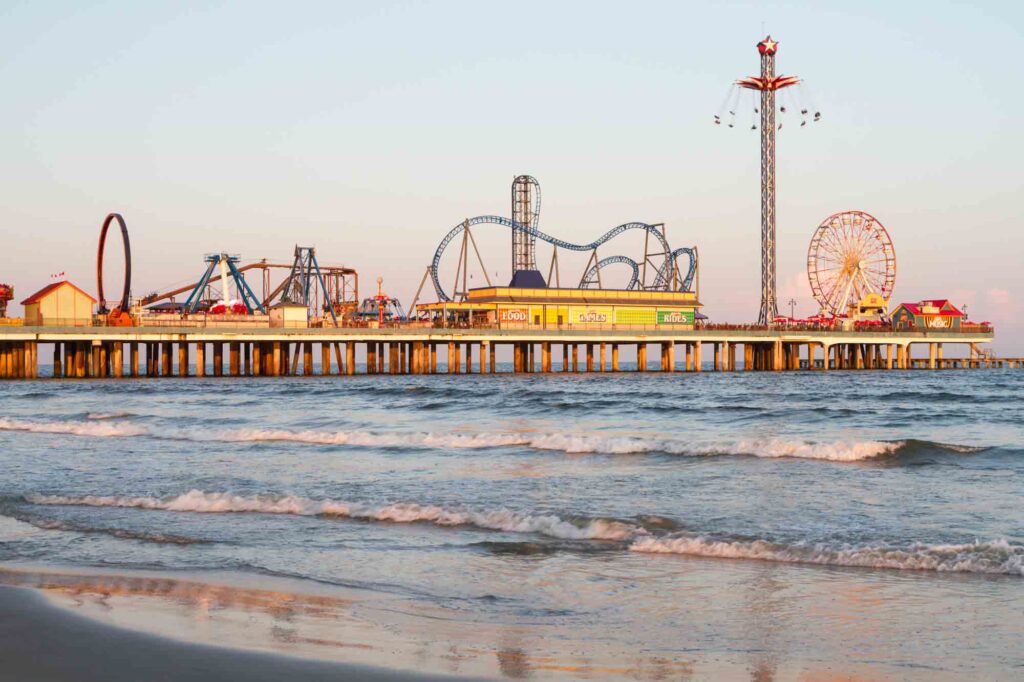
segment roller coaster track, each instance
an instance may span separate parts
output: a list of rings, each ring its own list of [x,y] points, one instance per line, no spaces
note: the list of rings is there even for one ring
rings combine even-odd
[[[484,215],[470,218],[458,224],[449,231],[438,245],[432,261],[430,274],[439,301],[452,301],[451,297],[444,291],[439,278],[439,267],[442,256],[448,245],[468,227],[483,224],[491,224],[505,227],[525,233],[559,248],[577,252],[592,251],[625,232],[632,230],[645,230],[656,239],[662,248],[662,254],[671,254],[658,270],[652,289],[667,289],[676,257],[685,253],[690,257],[690,267],[680,290],[686,291],[692,282],[696,266],[696,258],[692,249],[684,248],[672,251],[662,232],[655,226],[640,222],[631,222],[614,227],[596,240],[588,244],[573,244],[546,234],[532,227],[523,226],[508,218],[491,215]],[[614,256],[600,260],[584,277],[584,283],[592,273],[596,282],[596,271],[607,265],[618,263],[632,264],[634,271],[629,288],[635,287],[639,277],[639,267],[636,262],[626,256]]]
[[[636,289],[639,282],[640,266],[636,261],[626,256],[617,255],[605,258],[594,265],[586,272],[582,280],[581,288],[586,288],[599,283],[598,271],[615,264],[627,264],[632,270],[632,275],[625,289],[630,290]],[[689,263],[686,275],[681,280],[679,291],[690,291],[696,269],[696,255],[693,249],[689,247],[683,247],[673,251],[670,263],[675,263],[680,256],[684,255],[688,256]],[[663,268],[658,274],[655,289],[659,285],[669,291],[669,287],[665,285],[665,277],[661,277]],[[671,270],[666,277],[671,277]]]
[[[581,288],[588,288],[592,285],[596,285],[600,286],[600,279],[597,273],[607,266],[615,264],[625,264],[631,267],[632,271],[631,278],[625,288],[627,290],[634,290],[637,286],[639,282],[640,270],[640,265],[634,260],[626,256],[618,255],[602,259],[594,265],[588,269],[581,281]]]

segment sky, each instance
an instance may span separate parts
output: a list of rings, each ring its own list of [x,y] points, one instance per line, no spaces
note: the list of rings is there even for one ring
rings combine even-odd
[[[365,295],[381,276],[386,290],[409,304],[439,241],[457,222],[481,214],[509,215],[509,184],[518,173],[536,176],[543,190],[541,230],[568,241],[587,243],[617,223],[664,223],[673,246],[699,246],[704,310],[717,322],[747,322],[757,316],[760,285],[759,132],[712,125],[733,80],[758,72],[757,42],[769,31],[778,42],[777,71],[799,76],[822,121],[778,134],[778,274],[781,309],[793,298],[798,317],[818,311],[805,275],[808,243],[817,225],[834,212],[855,209],[873,214],[891,234],[898,260],[894,302],[946,297],[997,328],[996,352],[1024,353],[1024,237],[1021,233],[1024,6],[1014,2],[921,3],[541,2],[23,2],[0,0],[0,235],[0,277],[24,298],[60,273],[95,294],[95,248],[103,216],[117,210],[129,223],[135,296],[196,280],[210,251],[289,261],[295,244],[316,247],[320,263],[355,266]],[[509,237],[504,228],[481,226],[476,233],[488,271],[500,281],[509,277]],[[586,260],[560,256],[563,282],[577,282]],[[120,291],[119,265],[107,269],[107,291]],[[640,245],[626,238],[620,252],[633,255]],[[537,247],[544,272],[551,252]]]

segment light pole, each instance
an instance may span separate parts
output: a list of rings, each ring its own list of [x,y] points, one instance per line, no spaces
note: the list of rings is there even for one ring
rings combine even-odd
[[[797,303],[794,298],[791,298],[788,302],[789,307],[790,305],[791,311],[790,320],[792,321],[793,320],[795,316],[794,312],[796,303]]]

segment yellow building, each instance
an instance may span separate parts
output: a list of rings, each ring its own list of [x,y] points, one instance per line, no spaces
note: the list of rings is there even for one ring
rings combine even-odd
[[[432,303],[419,306],[419,311],[429,311],[432,316],[446,316],[479,326],[495,326],[501,328],[614,328],[619,329],[642,328],[693,328],[697,312],[701,305],[693,292],[637,291],[585,289],[534,289],[503,287],[490,287],[469,291],[466,301]]]
[[[84,291],[68,281],[60,281],[43,288],[22,302],[25,309],[25,325],[32,326],[91,326],[93,322],[93,305],[98,301]]]
[[[888,308],[888,301],[879,294],[871,292],[855,304],[851,304],[848,313],[849,317],[856,319],[879,319],[886,316]]]
[[[280,303],[269,308],[269,326],[273,328],[305,328],[309,327],[308,311],[306,304]]]

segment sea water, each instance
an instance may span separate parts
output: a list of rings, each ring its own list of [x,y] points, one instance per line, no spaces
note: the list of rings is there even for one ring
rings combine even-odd
[[[220,582],[287,579],[290,591],[348,590],[377,605],[371,620],[402,642],[423,642],[417,669],[514,676],[701,678],[748,671],[755,680],[853,674],[912,679],[1014,679],[1024,675],[1024,372],[1015,370],[889,372],[399,376],[7,382],[0,385],[0,560],[10,572],[29,566],[131,575],[218,576]],[[483,658],[493,644],[494,668],[455,665],[439,652],[471,647]],[[363,659],[388,666],[389,660],[368,653]]]

